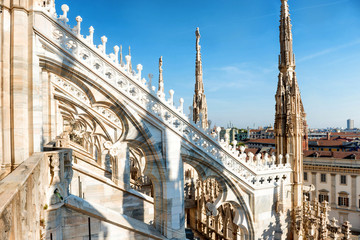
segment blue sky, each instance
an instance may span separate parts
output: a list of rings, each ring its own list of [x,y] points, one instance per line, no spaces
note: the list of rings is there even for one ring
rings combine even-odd
[[[158,57],[163,56],[163,71],[166,94],[171,89],[175,89],[175,100],[183,96],[186,106],[192,105],[195,77],[195,28],[200,27],[205,91],[207,98],[209,117],[214,125],[226,126],[230,121],[237,127],[255,127],[273,124],[274,118],[275,95],[278,75],[277,65],[279,50],[279,26],[280,0],[176,0],[116,0],[100,1],[78,0],[74,1],[56,0],[58,14],[61,13],[60,6],[65,3],[70,6],[69,17],[71,26],[76,24],[75,17],[79,15],[83,18],[82,27],[82,34],[87,35],[89,26],[95,27],[95,43],[100,44],[100,37],[104,35],[108,37],[107,50],[110,54],[113,45],[122,45],[124,56],[130,44],[133,66],[140,63],[144,66],[143,74],[153,73],[154,77],[153,84],[158,82]],[[355,128],[360,126],[360,0],[289,0],[293,28],[294,48],[297,65],[297,76],[308,121],[309,127],[345,127],[347,118],[355,119]]]

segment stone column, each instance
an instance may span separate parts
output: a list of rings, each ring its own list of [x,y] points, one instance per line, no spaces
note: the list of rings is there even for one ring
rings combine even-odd
[[[351,175],[351,197],[350,195],[351,199],[351,208],[352,210],[356,210],[357,206],[357,197],[356,193],[357,185],[356,177],[358,176],[354,175]]]
[[[38,96],[33,96],[39,91],[37,83],[33,86],[34,80],[34,75],[39,80],[39,72],[33,74],[33,60],[32,55],[33,37],[32,24],[33,14],[30,10],[33,3],[27,0],[10,0],[2,2],[2,12],[0,15],[0,76],[1,82],[0,86],[1,90],[0,105],[0,132],[1,136],[0,143],[0,162],[3,167],[14,168],[24,161],[35,150],[40,150],[39,143],[40,138],[36,136],[36,141],[34,144],[34,135],[42,135],[37,130],[41,129],[38,120],[42,116],[34,116],[33,111],[41,108],[37,105],[33,105],[38,103]]]
[[[125,189],[130,189],[130,154],[128,144],[125,142],[119,142],[121,143],[117,143],[116,149],[117,153],[115,157],[115,160],[113,164],[113,179],[116,184],[120,187],[124,188]]]
[[[30,152],[39,152],[43,150],[43,146],[51,140],[50,136],[49,119],[49,112],[50,110],[48,98],[49,98],[49,73],[44,69],[36,68],[39,64],[38,60],[34,65],[33,63],[34,69],[29,69],[30,72],[32,72],[32,80],[29,84],[29,88],[33,91],[31,92],[32,97],[29,101],[29,129],[30,133],[29,137],[30,143]]]
[[[10,73],[11,85],[11,125],[12,131],[11,135],[12,139],[12,163],[15,168],[18,165],[26,159],[32,151],[33,143],[31,136],[33,134],[32,129],[32,122],[29,116],[32,111],[31,101],[32,89],[30,88],[32,81],[29,69],[29,63],[31,60],[30,51],[31,45],[31,32],[29,32],[29,20],[27,8],[27,1],[23,0],[11,1],[11,47],[11,56],[10,65],[11,69]]]
[[[164,171],[166,174],[166,184],[163,184],[163,194],[164,208],[162,214],[163,214],[164,234],[167,238],[172,239],[185,239],[185,223],[184,200],[184,187],[183,164],[181,157],[181,138],[176,134],[169,130],[166,130],[165,137],[165,167]]]
[[[11,113],[10,109],[11,99],[10,73],[11,45],[11,10],[3,6],[0,16],[0,49],[1,47],[0,56],[0,77],[1,83],[0,90],[1,88],[0,109],[1,112],[0,117],[0,135],[1,133],[0,142],[0,161],[1,169],[9,173],[11,166],[11,128],[10,117]]]
[[[331,192],[330,201],[330,205],[332,208],[336,208],[336,174],[332,173],[331,174],[331,189],[330,194]]]
[[[55,81],[55,76],[53,73],[49,73],[49,80],[48,78],[49,84],[48,93],[49,97],[48,102],[49,100],[49,109],[48,116],[49,120],[48,121],[50,134],[49,132],[49,138],[52,140],[56,138],[56,136],[60,135],[63,130],[63,125],[61,117],[59,116],[58,101],[54,99],[55,86],[51,83]],[[46,88],[46,84],[44,83],[45,87],[43,88]],[[61,127],[62,129],[60,129],[60,125]],[[44,78],[43,81],[45,81]],[[45,77],[47,76],[42,76]]]
[[[47,144],[48,142],[52,140],[51,137],[51,104],[50,95],[51,91],[50,86],[50,74],[44,69],[42,69],[41,73],[42,89],[42,93],[41,91],[42,97],[41,99],[42,103],[42,108],[43,116],[42,114],[43,120],[42,118],[43,138],[43,144]]]

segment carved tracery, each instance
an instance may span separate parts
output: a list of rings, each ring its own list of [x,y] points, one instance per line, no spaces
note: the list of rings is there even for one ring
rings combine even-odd
[[[149,177],[145,175],[146,159],[144,152],[139,148],[130,148],[130,186],[134,189],[139,191],[149,196],[153,196],[153,186],[151,181]]]

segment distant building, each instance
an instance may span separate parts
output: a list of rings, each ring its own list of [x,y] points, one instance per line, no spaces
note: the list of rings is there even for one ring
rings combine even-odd
[[[226,139],[225,135],[227,134],[229,137],[229,143],[231,143],[235,140],[238,142],[243,141],[247,139],[248,139],[248,134],[247,130],[244,129],[240,129],[233,127],[229,128],[222,128],[220,132],[220,138],[225,140]]]
[[[249,130],[249,138],[252,139],[275,139],[274,133],[274,129],[271,127],[267,127],[269,128],[261,129],[253,129]]]
[[[360,143],[357,141],[348,141],[345,139],[328,140],[326,139],[319,139],[317,140],[310,140],[309,143],[309,150],[326,151],[343,151],[341,152],[357,151],[360,147]]]
[[[325,138],[327,137],[327,133],[323,132],[310,132],[308,135],[309,140],[314,139],[318,139]]]
[[[315,186],[315,190],[309,194],[310,200],[318,199],[319,202],[326,201],[330,203],[331,210],[330,213],[330,219],[334,217],[338,219],[340,224],[344,223],[346,221],[350,221],[352,225],[352,231],[355,233],[360,231],[360,159],[360,152],[342,152],[320,151],[313,151],[304,151],[304,184],[307,185],[313,184]]]
[[[352,130],[350,129],[354,129],[354,120],[350,119],[348,119],[347,122],[347,129]]]
[[[244,143],[249,147],[247,148],[271,148],[275,149],[275,139],[252,139]]]
[[[357,140],[355,139],[360,139],[360,132],[358,131],[354,131],[350,132],[341,132],[331,133],[331,136],[334,137],[339,137],[343,138]]]
[[[331,139],[340,137],[343,138],[357,140],[355,139],[360,139],[360,130],[355,128],[351,130],[351,131],[342,129],[342,131],[338,130],[337,131],[333,129],[325,130],[318,130],[314,131],[314,130],[309,131],[308,136],[309,139],[326,139],[329,132],[331,135]]]
[[[247,139],[248,139],[248,131],[244,129],[239,129],[235,137],[237,141],[243,141]]]

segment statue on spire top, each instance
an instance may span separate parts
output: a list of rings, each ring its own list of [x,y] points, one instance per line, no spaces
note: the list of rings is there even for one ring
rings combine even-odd
[[[164,95],[164,85],[163,76],[162,71],[163,73],[162,64],[163,66],[162,55],[159,59],[159,79],[158,94],[161,97],[165,96]]]

